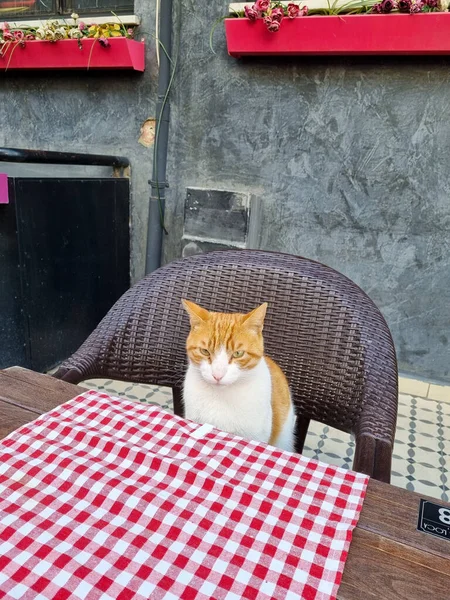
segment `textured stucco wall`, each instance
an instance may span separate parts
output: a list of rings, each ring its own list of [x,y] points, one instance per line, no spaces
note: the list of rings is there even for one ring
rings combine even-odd
[[[149,189],[148,182],[151,172],[152,148],[148,149],[138,143],[142,123],[149,117],[154,117],[157,81],[157,68],[155,54],[155,44],[151,35],[146,35],[147,43],[146,70],[144,74],[117,71],[105,72],[82,72],[0,73],[0,146],[51,150],[124,155],[130,158],[132,169],[132,200],[131,221],[132,277],[134,281],[142,277],[144,271]],[[155,32],[155,1],[135,0],[135,11],[142,19],[141,31]]]
[[[188,186],[251,192],[262,200],[262,222],[259,248],[280,250],[317,259],[345,273],[363,287],[384,313],[393,333],[402,371],[429,378],[450,380],[450,199],[450,72],[446,58],[295,58],[235,60],[227,56],[223,28],[219,26],[214,37],[216,56],[209,49],[209,33],[212,22],[226,10],[226,1],[207,3],[200,7],[191,0],[181,0],[182,29],[178,71],[172,103],[169,154],[167,220],[169,236],[165,238],[165,261],[181,255],[184,202]]]

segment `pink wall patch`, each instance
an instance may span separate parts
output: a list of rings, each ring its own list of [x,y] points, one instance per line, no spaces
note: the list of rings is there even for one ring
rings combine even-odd
[[[8,178],[6,174],[4,174],[0,173],[0,204],[7,204],[9,203],[8,192]]]

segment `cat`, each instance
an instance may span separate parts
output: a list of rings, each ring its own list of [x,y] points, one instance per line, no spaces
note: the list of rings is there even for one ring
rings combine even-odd
[[[264,354],[264,345],[262,332],[267,308],[267,302],[247,314],[211,312],[188,300],[181,300],[190,318],[191,329],[186,342],[186,347],[189,363],[184,382],[183,395],[186,418],[201,424],[207,423],[219,429],[248,439],[267,443],[284,450],[294,452],[294,437],[295,415],[287,379],[277,363]]]

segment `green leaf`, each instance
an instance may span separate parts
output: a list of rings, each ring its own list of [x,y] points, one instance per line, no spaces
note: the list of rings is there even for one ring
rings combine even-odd
[[[214,55],[215,54],[216,54],[213,47],[213,35],[218,25],[224,21],[226,17],[220,16],[214,23],[211,29],[209,39],[210,48]]]

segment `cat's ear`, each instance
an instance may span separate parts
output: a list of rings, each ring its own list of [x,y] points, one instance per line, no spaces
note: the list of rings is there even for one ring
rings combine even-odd
[[[193,328],[207,321],[209,314],[207,310],[192,302],[184,299],[182,299],[183,306],[188,314],[190,319],[191,327]]]
[[[259,333],[262,331],[265,317],[268,305],[267,303],[263,303],[263,304],[253,310],[249,313],[244,316],[242,322],[248,327],[254,329]]]

